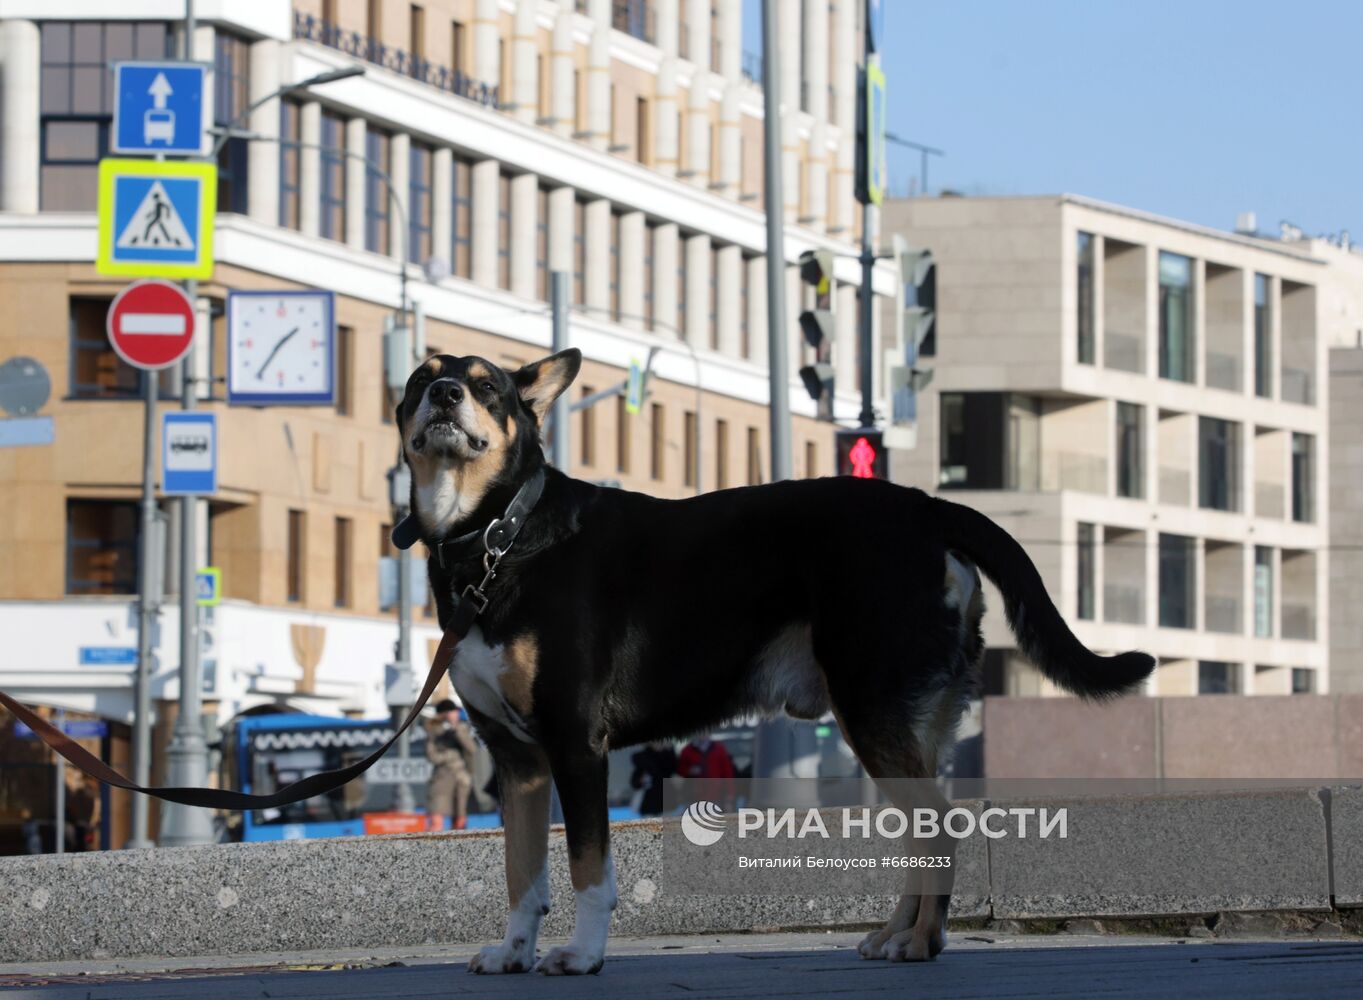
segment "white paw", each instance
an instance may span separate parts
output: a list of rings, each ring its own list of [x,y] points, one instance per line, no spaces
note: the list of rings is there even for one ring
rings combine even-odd
[[[548,975],[573,975],[594,974],[600,971],[603,964],[604,954],[598,951],[591,951],[580,946],[571,944],[551,949],[535,966],[535,971]]]
[[[486,974],[521,973],[529,971],[534,963],[534,948],[525,938],[516,938],[509,942],[484,947],[468,964],[469,973]]]
[[[890,935],[883,930],[870,932],[857,946],[857,951],[863,959],[885,959],[885,945]]]

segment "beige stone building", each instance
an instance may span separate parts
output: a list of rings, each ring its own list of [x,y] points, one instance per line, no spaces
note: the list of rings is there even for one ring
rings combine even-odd
[[[199,563],[222,568],[225,600],[209,624],[207,695],[217,723],[267,704],[323,713],[383,714],[383,671],[396,637],[394,610],[380,607],[379,577],[391,521],[386,476],[398,453],[383,376],[382,326],[400,304],[400,273],[425,317],[427,348],[518,365],[549,352],[548,273],[571,274],[570,339],[587,357],[574,398],[621,383],[630,362],[658,348],[650,397],[635,417],[615,398],[573,416],[573,473],[669,497],[769,479],[766,274],[759,41],[742,37],[741,0],[424,0],[267,0],[257,3],[198,0],[193,57],[214,64],[214,122],[249,130],[228,140],[220,158],[215,275],[199,285],[196,373],[213,387],[199,403],[221,418],[219,491],[200,506]],[[39,704],[92,714],[116,722],[109,758],[126,765],[125,724],[131,717],[131,665],[81,664],[82,648],[134,646],[142,413],[139,375],[109,349],[104,322],[110,299],[127,283],[94,273],[96,164],[108,152],[112,105],[110,62],[178,56],[182,27],[159,5],[113,10],[100,0],[10,0],[0,11],[0,358],[34,357],[52,376],[55,444],[0,450],[0,622],[7,638],[0,688]],[[781,5],[786,269],[796,476],[831,473],[834,439],[794,374],[807,355],[796,321],[802,294],[794,262],[806,248],[838,252],[838,415],[855,418],[855,245],[861,220],[852,198],[854,71],[861,39],[855,4],[786,0]],[[334,407],[228,407],[222,399],[227,347],[224,307],[229,290],[323,288],[336,292],[338,397]],[[154,694],[163,704],[177,697],[178,616],[171,602],[162,611]],[[350,65],[365,74],[272,99],[279,88]],[[421,660],[437,634],[429,609],[417,613],[415,658]],[[877,271],[877,294],[894,292],[888,265]],[[169,375],[161,406],[177,406]]]
[[[895,478],[981,508],[1014,533],[1030,552],[1063,613],[1084,642],[1101,651],[1143,648],[1160,659],[1149,694],[1325,692],[1330,689],[1330,527],[1327,309],[1330,266],[1314,247],[1217,231],[1064,194],[1013,198],[917,198],[886,205],[885,229],[932,250],[936,262],[937,316],[933,382],[918,401],[918,448],[895,455]],[[1017,653],[1001,613],[987,616],[987,694],[1050,694],[1049,686]]]

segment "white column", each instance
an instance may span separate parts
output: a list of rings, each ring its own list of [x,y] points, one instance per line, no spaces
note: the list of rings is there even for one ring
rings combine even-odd
[[[515,102],[514,115],[520,120],[531,123],[547,111],[538,108],[539,90],[537,52],[537,33],[536,18],[539,5],[538,0],[518,0],[515,14],[512,53],[513,64],[512,83],[514,93],[508,96]]]
[[[646,235],[644,212],[636,211],[622,215],[620,222],[620,262],[619,295],[622,325],[636,329],[643,329],[644,302],[643,298],[645,249],[644,242]]]
[[[827,126],[824,121],[816,120],[812,128],[808,148],[806,163],[808,193],[804,213],[809,219],[808,226],[822,233],[826,225],[828,208],[827,139]]]
[[[744,266],[741,247],[729,244],[721,249],[713,256],[718,270],[715,283],[717,301],[716,305],[718,350],[729,357],[740,357],[740,286],[741,272]]]
[[[575,190],[570,187],[558,187],[549,192],[549,267],[551,271],[561,271],[571,274],[573,270],[574,218]]]
[[[393,190],[402,206],[402,214],[393,207],[390,192],[385,189],[382,196],[390,198],[388,206],[390,223],[390,254],[399,261],[403,259],[404,247],[411,248],[411,243],[408,228],[410,220],[407,214],[413,210],[410,201],[410,134],[398,133],[392,136],[390,147],[390,161],[387,165],[379,164],[389,171]],[[437,245],[432,243],[432,254],[438,254]],[[425,261],[410,262],[424,267]],[[404,245],[399,240],[406,241]]]
[[[611,141],[611,116],[610,53],[611,7],[610,0],[591,0],[589,10],[594,23],[589,49],[589,62],[587,75],[588,101],[587,128],[592,133],[588,143],[595,149],[606,150]]]
[[[344,167],[346,201],[345,206],[345,222],[346,244],[353,249],[363,250],[366,246],[366,158],[367,121],[360,116],[347,120],[345,127],[345,146],[347,154]],[[379,164],[380,168],[387,169],[387,164]]]
[[[611,261],[610,254],[610,203],[608,199],[596,199],[587,204],[584,211],[585,229],[585,294],[587,306],[593,310],[592,317],[599,320],[607,319],[610,302],[609,286]]]
[[[678,59],[672,56],[664,56],[660,64],[654,107],[654,139],[655,143],[654,168],[662,175],[672,177],[681,169],[679,162],[679,141],[682,116],[679,109],[677,77]]]
[[[433,156],[432,199],[432,255],[447,260],[451,273],[453,269],[452,250],[453,224],[453,153],[448,147],[436,147]]]
[[[740,102],[742,85],[737,83],[727,83],[721,108],[719,163],[719,177],[715,180],[723,186],[723,192],[727,197],[736,198],[741,194],[742,176],[742,143]]]
[[[711,346],[709,336],[711,248],[710,237],[705,234],[697,234],[686,239],[686,339],[694,348],[707,349]]]
[[[687,139],[687,162],[683,167],[693,185],[708,187],[710,168],[710,141],[711,125],[709,113],[710,45],[710,19],[709,0],[685,0],[688,5],[688,18],[689,48],[691,60],[696,66],[688,93],[688,104],[686,117]]]
[[[495,160],[483,160],[473,165],[471,172],[472,225],[471,234],[472,267],[471,274],[474,281],[488,287],[496,287],[498,283],[497,237],[498,233],[498,191],[499,163]]]
[[[40,32],[37,24],[27,20],[2,20],[0,24],[0,170],[0,210],[19,213],[35,213],[39,210]]]
[[[802,19],[801,5],[804,0],[772,0],[779,3],[779,25],[781,56],[781,99],[784,110],[791,111],[800,109],[800,84],[802,77],[801,57],[802,53],[801,23]]]
[[[839,131],[835,167],[837,175],[835,182],[836,202],[828,206],[830,220],[829,224],[845,239],[851,238],[855,206],[853,188],[855,153],[856,63],[855,10],[851,3],[837,3],[835,25],[838,54],[834,69],[834,85],[836,89],[835,120]]]
[[[491,87],[497,86],[500,80],[499,39],[499,0],[475,0],[473,24],[473,58],[474,78]],[[499,95],[502,100],[507,95]]]
[[[800,214],[801,177],[800,173],[802,141],[799,136],[800,115],[789,111],[783,116],[782,133],[782,188],[784,215],[786,224],[795,224]]]
[[[268,101],[249,115],[248,129],[265,139],[247,143],[248,181],[248,215],[255,221],[270,225],[279,225],[279,177],[281,152],[278,144],[267,140],[280,138],[280,106],[278,101]],[[254,102],[276,91],[281,83],[281,44],[274,39],[263,39],[250,44],[250,76],[249,101]]]
[[[511,255],[510,262],[511,276],[510,289],[514,294],[526,298],[536,298],[536,280],[537,212],[538,175],[528,173],[515,176],[511,181]]]
[[[804,0],[803,77],[807,95],[807,109],[816,121],[828,121],[829,49],[830,13],[828,0]]]
[[[315,100],[303,103],[300,112],[300,139],[302,146],[300,153],[300,231],[303,235],[314,237],[319,236],[320,222],[320,172],[321,156],[318,147],[321,137],[321,107]]]
[[[742,79],[742,14],[743,0],[720,0],[720,49],[721,63],[720,70],[727,83],[739,83]]]
[[[654,317],[656,330],[660,335],[682,337],[683,331],[677,330],[677,287],[676,274],[678,263],[679,241],[678,226],[674,223],[667,223],[655,227],[653,258],[654,269],[653,284]]]
[[[574,15],[570,4],[562,4],[553,31],[551,65],[551,116],[554,120],[553,130],[566,138],[575,131],[576,105],[574,70],[574,54],[573,23]]]
[[[833,353],[836,387],[839,391],[856,392],[859,388],[859,373],[857,369],[858,301],[858,285],[848,283],[837,285],[834,300],[836,338]]]
[[[656,44],[665,57],[677,57],[679,50],[679,34],[680,26],[678,0],[656,0],[655,9]]]
[[[748,264],[748,336],[750,347],[750,361],[765,368],[769,355],[768,346],[766,282],[767,273],[765,257],[754,257]]]

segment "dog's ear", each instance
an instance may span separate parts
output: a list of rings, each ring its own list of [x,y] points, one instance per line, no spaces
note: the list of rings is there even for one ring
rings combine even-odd
[[[421,528],[417,518],[414,514],[410,514],[395,526],[391,533],[391,540],[393,545],[400,550],[406,550],[412,547],[417,541],[421,540]]]
[[[526,365],[511,375],[521,398],[530,409],[538,422],[542,422],[555,400],[568,388],[578,373],[582,359],[580,350],[572,348],[538,361]]]

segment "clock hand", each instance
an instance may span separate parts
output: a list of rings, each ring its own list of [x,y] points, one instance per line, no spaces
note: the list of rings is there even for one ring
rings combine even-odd
[[[257,380],[263,380],[264,374],[269,364],[284,344],[293,336],[298,333],[300,328],[296,327],[279,340],[259,368],[257,374]]]

